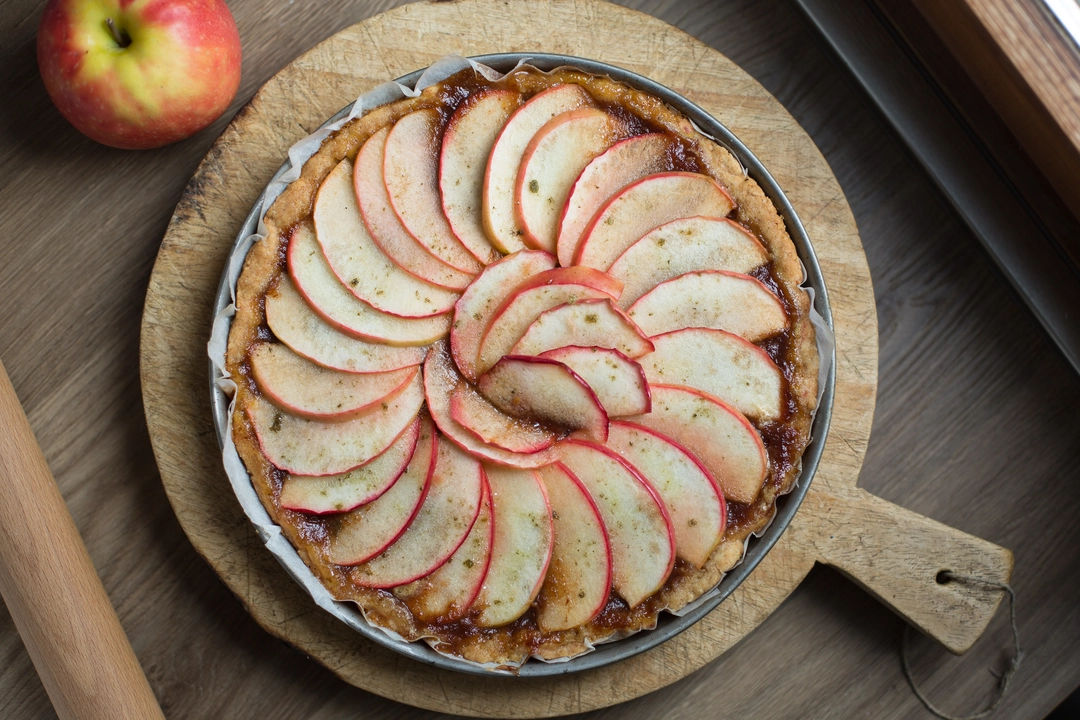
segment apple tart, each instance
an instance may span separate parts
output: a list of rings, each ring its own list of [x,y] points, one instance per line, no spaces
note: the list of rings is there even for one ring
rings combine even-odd
[[[732,154],[659,99],[614,80],[565,67],[546,73],[525,65],[494,81],[471,69],[351,120],[328,137],[265,214],[268,237],[252,246],[240,275],[225,365],[236,387],[231,437],[265,508],[333,598],[356,602],[372,624],[471,662],[515,665],[532,656],[550,660],[575,656],[601,642],[655,626],[660,611],[677,611],[709,591],[742,557],[746,539],[770,523],[777,497],[793,488],[816,406],[819,361],[801,263],[777,210]]]

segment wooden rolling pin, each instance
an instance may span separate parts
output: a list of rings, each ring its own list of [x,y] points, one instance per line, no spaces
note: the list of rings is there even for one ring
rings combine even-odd
[[[164,717],[91,561],[4,368],[0,362],[0,481],[4,498],[0,505],[0,591],[60,720],[134,720]]]

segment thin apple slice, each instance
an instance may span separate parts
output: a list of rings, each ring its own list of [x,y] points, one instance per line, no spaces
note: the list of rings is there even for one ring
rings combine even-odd
[[[575,181],[563,209],[558,231],[557,252],[561,266],[572,265],[581,235],[596,211],[622,188],[645,176],[672,169],[671,160],[675,146],[674,138],[665,134],[651,133],[630,138],[615,144],[588,164]]]
[[[495,142],[511,114],[521,104],[521,93],[507,89],[491,89],[471,96],[461,103],[449,120],[444,135],[440,160],[440,185],[444,212],[456,236],[471,253],[485,265],[499,260],[500,254],[492,245],[484,228],[482,211],[484,178],[488,158]]]
[[[709,471],[719,484],[727,501],[750,503],[756,498],[764,482],[768,468],[768,459],[761,437],[745,417],[734,408],[714,396],[689,387],[653,383],[651,387],[652,409],[650,413],[631,417],[627,420],[650,428],[672,439],[691,452]]]
[[[481,589],[489,566],[494,533],[491,512],[490,490],[485,487],[478,516],[466,539],[445,564],[432,573],[411,583],[393,588],[394,595],[406,604],[415,617],[422,621],[440,624],[452,622],[463,617],[475,600]]]
[[[596,300],[611,299],[605,292],[580,284],[569,283],[531,287],[512,293],[494,315],[482,339],[475,369],[480,374],[487,372],[499,359],[508,354],[521,339],[530,326],[546,311],[561,305],[577,303],[586,300]]]
[[[629,247],[608,269],[609,273],[624,282],[625,288],[618,305],[625,309],[647,292],[659,284],[688,272],[708,270],[723,270],[745,274],[769,261],[769,254],[759,240],[746,228],[730,219],[705,217],[692,217],[678,219],[655,228]]]
[[[529,454],[514,453],[482,441],[454,420],[451,413],[451,397],[456,387],[464,382],[451,360],[444,340],[433,345],[425,361],[423,372],[428,409],[439,428],[450,440],[475,457],[502,465],[523,468],[535,468],[552,463],[557,459],[553,448]]]
[[[651,408],[649,385],[640,365],[617,350],[595,347],[567,346],[542,353],[540,357],[557,361],[566,365],[585,381],[595,393],[601,405],[610,417],[636,415],[649,412]]]
[[[489,238],[498,250],[509,254],[523,248],[523,231],[517,223],[514,196],[519,169],[525,150],[535,134],[551,119],[560,114],[591,103],[588,93],[577,84],[556,85],[532,97],[512,114],[494,144],[487,160],[483,191],[483,221]]]
[[[767,422],[779,419],[783,412],[783,373],[762,349],[731,333],[707,328],[686,328],[654,337],[655,351],[640,361],[649,383],[661,383],[687,386],[702,390],[723,400],[751,419]]]
[[[687,328],[709,328],[725,330],[741,337],[750,342],[758,342],[783,331],[787,325],[787,316],[782,303],[761,281],[747,275],[721,271],[700,271],[687,273],[662,283],[643,295],[629,308],[628,313],[647,335],[653,336]]]
[[[360,300],[347,290],[334,273],[323,255],[312,226],[308,223],[302,223],[292,232],[287,253],[289,272],[296,287],[307,303],[325,320],[338,329],[362,339],[402,346],[415,346],[426,345],[442,337],[448,332],[451,321],[450,313],[424,318],[405,318],[385,313]]]
[[[713,179],[703,174],[683,172],[666,172],[647,176],[628,185],[611,198],[598,210],[584,231],[573,263],[606,271],[623,252],[650,231],[675,219],[698,216],[725,217],[734,207],[734,203],[726,191]]]
[[[574,182],[589,162],[614,144],[625,131],[625,126],[609,113],[595,107],[583,107],[557,115],[537,131],[524,151],[518,173],[515,190],[515,209],[518,225],[524,232],[522,239],[525,245],[555,253],[559,220]]]
[[[554,530],[553,521],[545,490],[537,471],[488,466],[486,470],[492,496],[494,535],[490,563],[483,587],[475,602],[477,626],[486,627],[499,627],[514,621],[528,609],[539,592],[551,558]]]
[[[613,450],[635,467],[649,482],[662,500],[671,520],[675,536],[677,556],[698,568],[703,566],[723,536],[726,524],[726,506],[718,483],[695,457],[672,440],[646,427],[620,421],[612,421],[607,447]]]
[[[557,439],[556,434],[533,423],[509,416],[498,409],[466,383],[459,383],[451,394],[450,403],[451,417],[466,430],[485,443],[502,448],[511,452],[530,454],[552,447]]]
[[[603,443],[607,437],[608,416],[594,392],[584,380],[564,364],[550,359],[528,356],[505,356],[487,373],[478,380],[478,389],[496,407],[509,415],[535,421],[547,421],[579,432],[583,436]]]
[[[439,438],[436,463],[428,491],[418,512],[398,539],[378,555],[355,567],[350,574],[352,582],[364,587],[388,588],[412,582],[431,573],[440,567],[456,552],[470,532],[478,516],[486,482],[483,468],[479,461],[461,451],[456,445]]]
[[[415,418],[424,401],[423,383],[417,374],[403,392],[385,404],[355,419],[342,422],[319,422],[296,417],[283,412],[267,400],[256,399],[247,411],[264,455],[276,467],[298,475],[322,476],[339,474],[361,466],[384,452]]]
[[[352,181],[353,165],[345,158],[334,168],[323,182],[316,196],[313,214],[317,238],[327,262],[338,278],[353,295],[380,311],[396,316],[413,318],[428,317],[449,312],[460,294],[434,286],[404,271],[382,252],[369,233],[360,214]]]
[[[543,632],[556,632],[570,629],[591,621],[602,611],[608,600],[612,579],[612,555],[607,533],[599,508],[581,482],[561,462],[539,470],[546,489],[554,520],[555,536],[551,561],[537,600],[537,623]]]
[[[653,344],[628,315],[617,308],[610,299],[595,300],[582,300],[575,303],[561,305],[544,312],[532,323],[510,352],[515,355],[539,355],[549,350],[571,345],[614,349],[633,359],[653,351]]]
[[[476,371],[476,362],[484,332],[501,303],[512,290],[533,275],[554,268],[556,259],[546,252],[525,250],[508,256],[490,265],[478,276],[457,302],[450,334],[450,344],[455,361],[462,374],[472,382],[480,375]]]
[[[366,141],[357,155],[353,178],[353,185],[359,209],[365,225],[372,238],[386,256],[405,271],[418,278],[443,288],[461,290],[467,287],[472,278],[471,274],[453,268],[437,257],[407,231],[394,212],[383,177],[383,163],[386,141],[391,128],[383,127]]]
[[[532,323],[545,311],[560,305],[590,299],[617,299],[622,286],[613,282],[609,276],[591,268],[573,267],[569,268],[556,268],[533,275],[520,284],[507,296],[493,313],[481,340],[475,370],[479,375],[489,369],[518,342]]]
[[[356,374],[327,369],[314,364],[294,353],[284,344],[261,343],[251,350],[249,357],[252,374],[261,392],[276,405],[290,414],[313,420],[332,421],[349,420],[370,411],[381,402],[388,402],[405,389],[419,370],[417,366],[381,373]]]
[[[328,555],[331,562],[340,565],[356,565],[376,556],[397,540],[409,525],[419,510],[429,489],[436,463],[437,442],[434,424],[429,416],[424,415],[419,418],[420,426],[416,447],[406,469],[389,490],[375,500],[340,516],[337,522],[330,525]]]
[[[288,275],[282,274],[276,287],[267,292],[265,299],[265,311],[267,324],[276,337],[296,353],[323,367],[353,373],[377,373],[393,371],[421,364],[427,351],[421,347],[401,347],[369,342],[344,334],[325,322],[311,308],[299,293]]]
[[[478,273],[482,266],[456,237],[443,211],[439,188],[438,167],[440,144],[438,136],[441,121],[437,109],[430,108],[416,111],[404,116],[395,123],[386,140],[383,168],[384,181],[394,210],[408,232],[436,256],[454,268],[472,274]]]
[[[371,461],[360,467],[342,474],[318,477],[290,475],[283,482],[280,495],[280,505],[288,509],[317,514],[344,512],[373,501],[389,490],[406,469],[414,453],[419,438],[421,422],[418,417],[391,445],[388,449]]]
[[[614,589],[632,608],[661,588],[674,568],[676,543],[671,520],[657,493],[639,472],[612,450],[593,442],[571,439],[559,443],[560,460],[585,486],[599,509],[608,533],[612,556]]]

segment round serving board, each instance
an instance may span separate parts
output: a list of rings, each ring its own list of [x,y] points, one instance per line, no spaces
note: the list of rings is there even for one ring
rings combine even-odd
[[[582,712],[625,701],[668,685],[709,663],[760,624],[796,587],[817,561],[838,567],[911,623],[955,652],[963,652],[979,637],[997,608],[1002,594],[935,580],[942,569],[1007,582],[1012,568],[1011,552],[878,499],[855,487],[872,425],[877,379],[877,321],[870,275],[853,216],[836,179],[813,142],[776,99],[726,57],[660,20],[599,0],[531,1],[460,0],[406,5],[343,30],[291,63],[257,93],[214,145],[186,189],[166,233],[148,288],[141,337],[141,376],[147,422],[166,493],[190,540],[264,628],[320,661],[346,681],[387,698],[438,711],[486,717],[540,717]],[[525,680],[491,679],[436,669],[375,645],[320,609],[265,549],[231,491],[216,442],[207,387],[207,354],[215,291],[236,232],[291,145],[366,90],[452,54],[469,55],[516,51],[561,53],[599,60],[645,75],[697,103],[733,131],[769,169],[794,205],[812,241],[829,291],[836,336],[836,381],[831,426],[818,472],[794,521],[760,565],[715,611],[673,640],[613,666],[567,675]]]

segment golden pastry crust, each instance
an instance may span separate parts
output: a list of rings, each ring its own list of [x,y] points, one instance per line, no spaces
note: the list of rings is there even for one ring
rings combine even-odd
[[[740,162],[725,149],[698,133],[686,118],[654,97],[607,78],[565,68],[547,73],[525,67],[496,82],[485,81],[468,70],[424,91],[421,95],[377,108],[334,132],[304,165],[299,179],[290,184],[265,214],[268,236],[250,250],[237,286],[237,308],[229,338],[226,367],[238,386],[233,418],[233,440],[263,504],[308,565],[336,599],[359,603],[369,621],[388,628],[410,640],[428,638],[437,649],[481,663],[516,664],[533,655],[549,659],[577,655],[591,644],[621,633],[654,627],[660,610],[678,610],[717,584],[723,574],[741,560],[747,537],[765,528],[773,515],[776,497],[790,490],[801,466],[801,456],[808,442],[817,393],[818,357],[814,329],[809,319],[810,299],[801,287],[803,268],[781,218],[758,184],[745,175]],[[446,627],[420,623],[391,591],[361,588],[349,580],[349,568],[331,564],[326,546],[335,521],[333,516],[313,516],[281,508],[278,498],[285,473],[273,467],[262,452],[246,411],[259,393],[248,366],[248,352],[255,343],[272,339],[265,320],[264,297],[273,292],[285,265],[285,251],[291,229],[311,216],[315,194],[330,171],[344,158],[353,159],[369,136],[415,109],[436,108],[448,113],[461,98],[444,89],[463,82],[471,89],[494,86],[516,89],[526,98],[559,83],[580,84],[601,106],[617,108],[682,139],[692,150],[700,169],[723,185],[737,205],[731,217],[752,230],[769,253],[768,277],[789,313],[789,327],[773,352],[787,379],[790,413],[779,428],[760,428],[770,455],[770,471],[759,497],[748,505],[729,504],[727,532],[703,568],[697,570],[680,560],[662,590],[631,610],[614,595],[603,612],[592,622],[569,631],[542,634],[536,626],[532,609],[521,619],[501,629],[478,629],[466,618]]]

